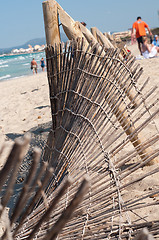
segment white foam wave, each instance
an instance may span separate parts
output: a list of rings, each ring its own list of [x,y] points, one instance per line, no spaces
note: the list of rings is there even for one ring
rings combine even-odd
[[[20,60],[24,60],[26,58],[22,56],[20,56],[16,59]]]
[[[8,65],[1,65],[0,68],[4,68],[8,67]]]
[[[2,60],[0,60],[0,65],[7,63],[8,63],[8,61]]]
[[[7,75],[0,77],[0,80],[7,79],[5,78],[10,78],[12,76],[10,75]]]
[[[25,65],[30,65],[30,63],[25,63],[27,64],[22,64]]]

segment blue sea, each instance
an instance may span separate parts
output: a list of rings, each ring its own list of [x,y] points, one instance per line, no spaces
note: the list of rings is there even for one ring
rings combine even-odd
[[[38,67],[38,72],[42,72],[40,65],[40,61],[43,56],[45,60],[45,50],[44,52],[32,53],[27,54],[11,55],[6,55],[0,56],[0,81],[4,81],[7,80],[24,76],[33,74],[31,68],[30,69],[30,64],[33,58],[37,61]]]

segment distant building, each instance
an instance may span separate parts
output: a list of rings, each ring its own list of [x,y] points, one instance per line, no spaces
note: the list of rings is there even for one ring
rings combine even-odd
[[[15,54],[19,53],[19,50],[18,49],[14,49],[10,52],[13,54]]]
[[[29,46],[28,50],[29,48],[28,52],[32,53],[33,52],[33,48],[29,43],[28,48]]]
[[[34,51],[40,51],[38,50],[42,47],[39,45],[35,45],[34,47]]]
[[[21,53],[25,53],[26,51],[26,49],[22,48],[20,48],[19,51]]]
[[[30,45],[29,44],[27,49],[22,48],[18,49],[13,49],[11,52],[11,54],[28,53],[36,52],[40,51],[44,51],[45,47],[45,45],[39,46],[41,45],[36,45],[33,47]]]

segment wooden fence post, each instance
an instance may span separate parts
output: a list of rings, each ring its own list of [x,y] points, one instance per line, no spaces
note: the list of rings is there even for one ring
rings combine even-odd
[[[88,42],[79,28],[78,23],[79,22],[75,22],[73,18],[67,14],[61,6],[57,3],[57,6],[60,18],[60,21],[62,25],[64,31],[69,40],[74,40],[72,39],[76,40],[78,38],[83,38],[84,44],[84,49],[86,50],[89,44],[88,43]]]
[[[92,27],[91,30],[92,35],[94,36],[97,41],[98,39],[97,38],[96,27]]]
[[[102,44],[103,45],[107,48],[114,48],[115,49],[114,45],[113,45],[107,37],[103,35],[103,34],[100,30],[96,28],[97,40],[99,37],[99,39]]]
[[[45,29],[46,40],[47,46],[51,45],[51,46],[55,47],[57,56],[57,63],[53,65],[48,65],[48,60],[47,63],[47,69],[48,81],[50,86],[50,96],[56,94],[58,86],[58,82],[54,82],[53,77],[52,78],[54,72],[60,72],[60,42],[61,44],[59,25],[58,17],[57,2],[54,0],[50,0],[48,1],[44,1],[42,4],[43,8],[43,12]],[[44,155],[44,159],[48,159],[47,160],[51,157],[51,153],[49,149],[52,149],[54,146],[54,135],[52,131],[51,130],[48,136],[46,147],[47,145],[50,147],[45,149]],[[52,115],[58,111],[58,101],[50,99]],[[52,119],[52,127],[53,131],[56,127],[54,126],[57,126],[57,122],[53,120],[53,116]],[[47,54],[47,50],[46,53],[46,58],[48,57]]]
[[[56,1],[52,0],[48,1],[45,1],[42,3],[43,7],[43,11],[44,19],[45,29],[46,41],[47,45],[52,45],[59,44],[61,42],[60,37],[59,24],[58,20],[57,5]]]

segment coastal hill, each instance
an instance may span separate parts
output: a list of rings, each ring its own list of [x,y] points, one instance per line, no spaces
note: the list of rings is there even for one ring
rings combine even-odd
[[[40,45],[40,46],[46,43],[46,42],[45,38],[38,38],[30,40],[23,44],[18,46],[15,46],[7,48],[0,48],[0,55],[2,54],[6,54],[11,52],[13,48],[14,49],[18,49],[23,48],[25,49],[28,48],[28,45],[34,46],[36,45]],[[66,42],[68,39],[64,33],[61,33],[61,40],[64,42]]]

